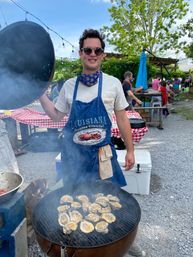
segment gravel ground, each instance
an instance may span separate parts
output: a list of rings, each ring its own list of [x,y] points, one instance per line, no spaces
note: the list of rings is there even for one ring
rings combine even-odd
[[[141,207],[142,215],[137,237],[136,242],[152,257],[193,257],[193,196],[192,192],[193,170],[193,146],[192,142],[193,134],[193,121],[189,121],[178,115],[171,113],[168,117],[164,119],[164,130],[159,130],[154,127],[150,127],[148,133],[135,148],[144,148],[150,150],[152,161],[151,192],[148,196],[140,195],[134,195]],[[17,158],[20,171],[27,182],[31,181],[38,178],[47,178],[50,185],[54,184],[55,176],[55,157],[59,154],[55,152],[37,153],[28,152],[28,153]],[[30,247],[29,252],[29,257],[38,257],[40,253],[35,254]]]

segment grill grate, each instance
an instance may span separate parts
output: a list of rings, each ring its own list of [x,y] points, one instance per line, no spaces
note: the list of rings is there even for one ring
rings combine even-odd
[[[75,191],[73,189],[73,193],[69,193],[70,191],[64,188],[59,189],[48,194],[43,198],[40,201],[35,208],[33,214],[32,220],[34,228],[37,234],[53,243],[63,246],[78,248],[85,248],[98,247],[113,243],[119,240],[127,235],[136,228],[140,220],[141,214],[140,208],[138,203],[132,195],[121,189],[116,185],[109,182],[101,181],[82,185],[77,187]],[[90,192],[92,187],[92,194],[98,193],[111,194],[118,196],[122,204],[122,208],[118,210],[113,211],[116,217],[116,221],[108,225],[109,232],[106,234],[101,234],[95,231],[91,233],[87,234],[83,233],[79,228],[75,231],[68,235],[63,234],[62,227],[58,223],[58,215],[57,208],[60,204],[59,201],[61,196],[65,194],[75,195],[82,194],[88,194],[88,187]]]

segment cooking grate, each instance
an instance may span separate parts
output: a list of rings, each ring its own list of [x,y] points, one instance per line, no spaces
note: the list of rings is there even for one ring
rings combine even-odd
[[[73,193],[70,193],[69,189],[62,188],[54,191],[48,194],[43,198],[40,201],[35,208],[33,214],[32,220],[34,229],[35,229],[36,233],[51,242],[59,245],[64,246],[79,248],[85,248],[98,247],[103,246],[107,244],[113,243],[118,240],[119,240],[127,235],[136,228],[140,220],[141,214],[140,208],[138,203],[132,195],[125,191],[121,189],[116,185],[109,182],[101,181],[82,185],[77,187],[75,191],[73,189]],[[58,215],[57,208],[60,204],[59,201],[61,196],[65,194],[69,194],[73,196],[80,194],[86,194],[91,196],[91,188],[92,190],[92,194],[98,193],[111,194],[118,196],[122,204],[122,208],[118,210],[113,211],[116,217],[116,221],[108,225],[109,232],[106,234],[101,234],[95,231],[91,233],[87,234],[83,233],[79,228],[75,231],[68,235],[63,234],[62,227],[58,223]]]

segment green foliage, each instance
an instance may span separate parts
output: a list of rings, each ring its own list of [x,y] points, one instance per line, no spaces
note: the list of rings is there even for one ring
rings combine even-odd
[[[182,0],[112,0],[113,6],[108,10],[111,16],[112,26],[110,27],[105,26],[102,30],[110,44],[115,46],[117,51],[128,56],[140,54],[143,48],[147,48],[153,53],[157,54],[166,50],[173,49],[177,51],[182,48],[187,42],[179,42],[179,39],[183,37],[182,29],[175,24],[181,20],[182,20],[187,13],[189,5],[186,1]]]
[[[193,59],[193,17],[191,20],[190,18],[186,24],[182,26],[182,28],[184,35],[186,35],[191,39],[191,43],[184,47],[184,51],[187,57]]]
[[[55,71],[53,80],[56,81],[60,79],[62,79],[66,80],[77,75],[77,74],[81,72],[82,68],[80,60],[73,61],[66,59],[56,59],[55,66]]]

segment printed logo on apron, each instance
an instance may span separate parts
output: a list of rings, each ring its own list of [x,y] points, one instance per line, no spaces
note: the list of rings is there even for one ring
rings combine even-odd
[[[105,127],[106,123],[106,117],[104,116],[100,116],[98,117],[94,117],[88,118],[85,120],[77,120],[75,125],[74,123],[75,128],[74,132],[73,141],[78,144],[85,145],[95,145],[103,141],[106,137],[106,131]]]

